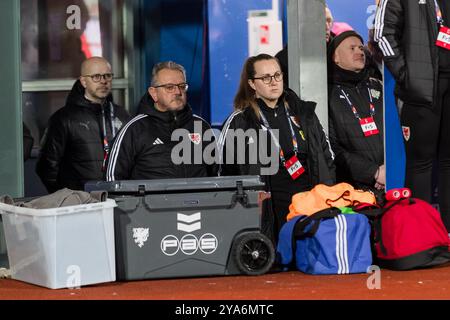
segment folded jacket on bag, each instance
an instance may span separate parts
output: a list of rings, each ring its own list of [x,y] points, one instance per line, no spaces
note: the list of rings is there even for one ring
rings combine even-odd
[[[328,186],[323,184],[316,185],[312,190],[295,194],[292,198],[292,202],[289,208],[289,213],[286,220],[290,220],[297,216],[304,215],[308,216],[325,209],[333,207],[340,208],[340,207],[353,206],[362,203],[376,204],[376,198],[374,194],[370,192],[354,189],[354,187],[347,183],[340,183],[332,186]]]

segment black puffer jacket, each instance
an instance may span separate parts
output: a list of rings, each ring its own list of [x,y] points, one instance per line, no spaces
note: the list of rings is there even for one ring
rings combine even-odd
[[[204,120],[193,114],[190,106],[186,105],[184,109],[175,113],[158,111],[155,107],[151,96],[147,93],[141,100],[139,108],[140,114],[133,118],[119,133],[113,146],[108,162],[106,181],[125,180],[134,180],[180,178],[200,177],[213,176],[217,174],[217,167],[214,163],[207,165],[204,160],[203,155],[206,147],[215,149],[215,140],[209,124]],[[179,134],[176,141],[172,141],[172,135],[177,128]],[[183,156],[183,164],[180,159],[173,159],[172,153]],[[205,151],[205,153],[214,155],[214,152]],[[185,150],[180,151],[182,146],[186,146]]]
[[[284,98],[288,104],[291,114],[300,122],[300,126],[303,130],[306,139],[308,152],[307,159],[312,187],[318,183],[333,184],[335,181],[335,167],[333,161],[334,154],[330,147],[328,139],[314,111],[316,104],[312,102],[301,101],[291,89],[285,91]],[[225,162],[229,149],[227,149],[227,132],[231,129],[242,129],[245,131],[249,129],[254,129],[257,133],[262,127],[262,123],[256,116],[252,108],[247,108],[243,111],[236,111],[228,118],[223,127],[221,136],[219,142],[219,149]],[[221,175],[260,175],[262,166],[260,158],[257,163],[253,164],[247,161],[243,164],[238,164],[236,160],[234,164],[225,164],[221,166]],[[246,140],[246,147],[245,156],[249,156],[249,147],[250,143]],[[266,137],[267,141],[271,141],[271,137]],[[237,145],[233,150],[238,150]]]
[[[332,148],[336,155],[335,161],[337,181],[350,183],[356,187],[373,187],[375,183],[375,174],[379,166],[384,163],[383,133],[383,87],[380,81],[369,77],[367,70],[363,71],[359,74],[341,69],[333,63],[329,62],[333,67],[329,68],[329,133]],[[362,119],[370,116],[370,98],[375,108],[374,119],[380,134],[365,137],[358,119],[353,112],[345,95],[356,109]]]
[[[101,105],[92,103],[85,98],[85,89],[78,80],[74,85],[66,101],[66,105],[51,116],[47,130],[44,137],[36,169],[37,173],[40,177],[49,192],[54,192],[65,187],[75,190],[83,190],[86,182],[92,180],[103,180],[102,166],[104,158],[103,135],[103,118]],[[105,104],[105,118],[108,128],[107,133],[111,133],[111,123],[114,125],[116,134],[129,119],[129,115],[125,109],[112,103],[112,96],[109,96]],[[113,118],[111,122],[111,104],[113,107]],[[111,134],[108,140],[112,140]]]
[[[383,53],[385,62],[396,81],[396,93],[400,99],[409,104],[431,107],[437,92],[438,70],[439,60],[438,47],[434,44],[437,38],[438,32],[435,4],[434,0],[421,1],[415,0],[382,0],[377,11],[375,23],[375,39]]]

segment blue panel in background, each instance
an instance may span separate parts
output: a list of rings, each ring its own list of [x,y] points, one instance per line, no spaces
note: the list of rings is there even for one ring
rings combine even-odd
[[[347,23],[364,38],[366,43],[368,39],[368,29],[372,27],[375,15],[376,9],[376,5],[374,4],[375,0],[326,0],[327,5],[332,13],[335,22],[345,22]]]
[[[209,64],[211,112],[211,122],[213,126],[220,126],[233,110],[233,99],[239,85],[240,75],[243,64],[248,56],[248,33],[247,16],[249,10],[272,9],[272,0],[254,0],[236,1],[208,0],[208,7],[209,49]]]
[[[385,112],[385,133],[386,137],[385,141],[386,163],[386,189],[398,188],[404,186],[405,160],[405,155],[403,137],[399,119],[394,95],[395,81],[386,67],[384,73]]]
[[[144,70],[146,86],[150,84],[151,74],[151,70],[154,64],[161,61],[172,60],[184,66],[186,70],[189,85],[188,100],[196,114],[203,116],[206,112],[209,106],[204,106],[202,94],[203,90],[203,79],[202,75],[204,59],[203,54],[203,42],[204,18],[203,14],[204,4],[204,0],[185,0],[181,1],[177,0],[153,0],[151,1],[146,1],[145,13],[150,21],[146,22],[148,37],[143,45],[146,49],[146,57],[145,62],[146,70]]]
[[[187,80],[190,86],[188,94],[188,99],[195,113],[203,115],[202,96],[202,67],[203,59],[202,55],[203,37],[203,17],[202,13],[203,7],[203,0],[199,0],[169,1],[167,0],[163,2],[162,10],[163,14],[162,20],[161,39],[161,60],[173,60],[181,64],[186,68]]]

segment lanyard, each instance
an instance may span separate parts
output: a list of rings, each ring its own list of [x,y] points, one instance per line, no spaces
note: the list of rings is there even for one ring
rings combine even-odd
[[[437,20],[438,24],[442,26],[443,24],[444,26],[444,21],[441,9],[439,5],[437,0],[434,0],[435,4]]]
[[[103,166],[103,170],[105,170],[106,166],[106,162],[109,154],[110,148],[110,147],[107,134],[106,123],[105,106],[100,107],[102,111],[103,133],[103,145],[104,153]],[[116,133],[116,129],[114,125],[114,107],[112,103],[110,101],[110,118],[111,132],[113,139]]]
[[[261,110],[259,110],[260,115],[264,126],[266,127],[270,134],[275,144],[280,151],[280,158],[283,165],[286,161],[283,150],[282,149],[280,143],[274,134],[266,118]],[[287,107],[285,105],[286,116],[287,116],[292,138],[294,153],[297,154],[298,152],[298,142],[292,124],[289,111]]]
[[[361,118],[355,106],[354,106],[349,98],[348,94],[341,88],[341,92],[345,98],[355,117],[359,120],[361,120]],[[376,114],[375,107],[374,107],[372,95],[369,88],[367,88],[370,103],[369,105],[370,113],[370,117],[372,117]]]

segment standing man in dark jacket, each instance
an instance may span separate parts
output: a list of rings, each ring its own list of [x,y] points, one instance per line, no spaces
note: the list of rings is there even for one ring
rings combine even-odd
[[[380,81],[369,76],[369,69],[365,63],[365,53],[362,36],[353,31],[346,31],[333,38],[328,47],[329,111],[329,134],[332,148],[336,155],[335,161],[337,181],[349,183],[359,189],[384,189],[385,183],[384,149],[383,140],[383,87]]]
[[[51,116],[43,142],[36,169],[38,174],[49,192],[54,192],[65,187],[75,190],[83,190],[86,182],[92,180],[103,180],[104,171],[106,167],[106,160],[114,137],[119,130],[128,120],[129,116],[125,109],[113,104],[111,92],[113,75],[110,64],[104,58],[94,57],[83,62],[81,69],[81,76],[75,83],[66,101],[66,105]]]
[[[396,91],[406,151],[406,176],[405,185],[411,189],[414,196],[430,202],[432,197],[432,169],[434,160],[438,159],[438,185],[440,212],[446,228],[450,233],[450,147],[450,84],[450,43],[447,30],[450,25],[450,2],[443,0],[381,0],[376,16],[376,28],[375,39],[383,53],[385,62],[396,81]]]
[[[159,63],[153,67],[151,85],[141,101],[139,108],[139,114],[131,120],[119,133],[113,146],[106,174],[106,181],[203,177],[216,175],[217,171],[214,157],[205,162],[204,155],[210,154],[214,156],[214,151],[208,153],[205,149],[212,144],[213,148],[215,141],[214,136],[210,126],[205,120],[193,114],[191,107],[187,103],[187,94],[188,86],[184,67],[172,61]]]

